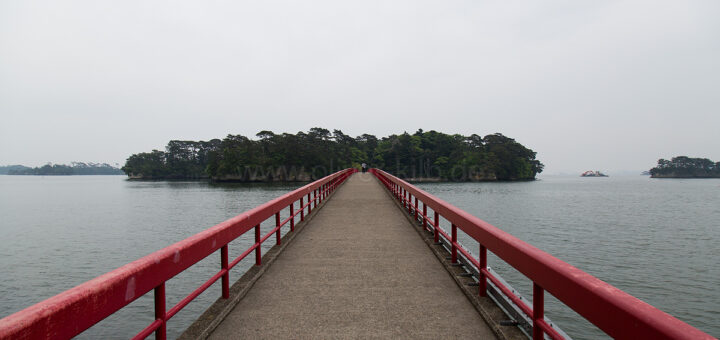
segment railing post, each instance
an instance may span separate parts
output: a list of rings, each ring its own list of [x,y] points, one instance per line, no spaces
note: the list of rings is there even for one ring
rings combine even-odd
[[[414,216],[416,223],[418,219],[418,199],[419,198],[415,197],[414,204]]]
[[[439,215],[436,210],[434,213],[434,241],[435,243],[439,243]]]
[[[538,283],[533,282],[533,340],[543,340],[544,336],[544,332],[539,325],[539,321],[544,320],[544,291],[542,287],[537,284]]]
[[[221,268],[227,272],[222,276],[222,299],[229,299],[229,274],[228,251],[228,246],[226,243],[221,249]]]
[[[422,222],[423,229],[424,231],[427,227],[427,206],[423,201],[423,222]]]
[[[481,297],[485,297],[487,293],[487,276],[484,271],[487,271],[487,248],[480,243],[479,256],[479,269],[478,267],[479,275],[479,294]]]
[[[165,320],[166,316],[165,289],[165,284],[163,281],[159,286],[155,287],[154,291],[155,313],[155,319],[162,321],[160,326],[155,332],[155,336],[156,340],[166,340],[166,324]]]
[[[281,244],[280,225],[280,212],[278,212],[275,214],[276,226],[276,244],[279,245]]]
[[[294,219],[295,219],[294,212],[294,202],[292,202],[290,206],[290,227],[291,231],[294,231],[295,224]]]
[[[409,214],[412,214],[412,196],[410,192],[408,190],[407,199],[407,209]]]
[[[451,241],[451,261],[453,264],[457,263],[457,250],[458,252],[457,245],[457,226],[454,224],[452,224],[451,231],[451,236],[452,240]]]
[[[308,208],[308,216],[311,213],[312,209],[311,193],[309,193],[307,194]]]
[[[260,224],[259,224],[255,226],[255,241],[256,247],[255,251],[256,259],[256,265],[259,266],[261,265],[261,242],[260,244],[261,237]]]
[[[305,212],[304,201],[304,197],[301,197],[300,200],[300,207],[301,211],[300,212],[301,220],[300,220],[301,222],[304,221]]]

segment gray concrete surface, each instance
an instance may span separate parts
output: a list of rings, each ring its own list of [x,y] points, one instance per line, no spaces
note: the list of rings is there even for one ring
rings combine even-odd
[[[432,253],[378,182],[369,174],[355,174],[341,187],[312,221],[282,253],[212,334],[211,339],[280,338],[459,338],[496,339],[494,334],[439,261]]]

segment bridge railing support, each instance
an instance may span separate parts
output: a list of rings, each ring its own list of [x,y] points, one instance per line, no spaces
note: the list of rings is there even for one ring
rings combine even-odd
[[[553,339],[563,339],[562,335],[546,322],[544,314],[544,292],[548,292],[613,338],[636,339],[715,339],[709,335],[634,297],[582,271],[458,208],[382,170],[369,169],[409,213],[424,229],[433,231],[435,244],[442,239],[451,244],[451,260],[454,264],[461,254],[478,272],[479,296],[486,296],[488,280],[494,285],[528,317],[532,320],[532,336],[534,340],[541,340],[547,336]],[[520,299],[487,268],[487,253],[488,249],[533,282],[533,306],[529,305]],[[479,243],[479,254],[477,259],[457,241],[457,228]],[[441,216],[451,224],[451,235],[447,234],[440,226]],[[433,220],[428,217],[428,206],[433,210]],[[423,204],[422,214],[418,210],[418,202]]]
[[[255,264],[259,267],[262,263],[261,244],[274,234],[278,235],[275,243],[280,244],[280,229],[289,222],[291,231],[295,230],[295,217],[299,214],[304,221],[306,208],[308,214],[324,199],[351,175],[358,170],[346,169],[327,176],[248,211],[206,230],[82,284],[0,320],[0,339],[69,339],[79,334],[150,291],[154,290],[155,308],[155,320],[132,339],[143,339],[155,332],[156,339],[166,339],[166,322],[214,283],[221,279],[221,297],[229,298],[229,271],[251,253],[255,251]],[[171,308],[166,310],[165,282],[213,253],[220,249],[220,270],[203,284]],[[228,257],[228,244],[252,229],[256,240],[253,245],[232,261]],[[275,228],[261,238],[260,224],[274,215],[276,221]],[[288,218],[280,221],[280,212],[287,208],[291,209]],[[300,201],[298,210],[293,209],[296,201]]]

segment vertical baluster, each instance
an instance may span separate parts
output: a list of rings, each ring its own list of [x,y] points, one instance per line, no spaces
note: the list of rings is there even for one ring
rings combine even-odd
[[[423,222],[422,220],[423,229],[424,231],[427,227],[427,206],[423,201]]]
[[[479,294],[481,297],[485,297],[487,293],[486,294],[487,288],[487,276],[485,273],[487,269],[487,248],[480,243],[479,266]]]
[[[416,223],[418,219],[418,199],[419,198],[415,197],[414,204],[414,216]]]
[[[408,190],[407,208],[408,206],[408,214],[412,214],[412,195]]]
[[[457,251],[458,253],[457,244],[457,226],[454,224],[452,224],[451,231],[452,244],[451,245],[451,261],[453,264],[457,263]]]
[[[229,271],[228,250],[228,246],[226,243],[221,249],[221,269],[226,270],[226,273],[222,277],[222,299],[229,299]]]
[[[311,193],[308,193],[307,197],[308,205],[308,216],[311,213],[312,209]]]
[[[294,214],[294,202],[292,202],[290,206],[290,216],[291,220],[290,221],[290,225],[291,231],[294,231],[295,224],[294,219],[295,219]]]
[[[163,281],[159,286],[155,287],[154,291],[155,313],[155,320],[161,320],[161,324],[155,332],[155,336],[156,340],[166,340],[166,320],[165,322],[166,314],[165,291],[165,284]]]
[[[256,265],[259,266],[261,265],[261,244],[260,242],[261,238],[260,234],[261,234],[260,228],[260,224],[259,224],[255,226],[255,243],[256,247],[255,251],[256,259]]]
[[[544,336],[544,332],[540,327],[538,322],[544,318],[544,292],[543,288],[536,283],[533,282],[533,340],[543,340]]]
[[[434,215],[434,241],[435,243],[439,243],[439,215],[435,210]]]
[[[300,210],[301,208],[300,214],[301,222],[304,221],[305,212],[304,201],[304,197],[301,197],[300,200]]]
[[[280,225],[280,212],[278,212],[275,214],[276,226],[276,244],[279,245],[281,244]]]

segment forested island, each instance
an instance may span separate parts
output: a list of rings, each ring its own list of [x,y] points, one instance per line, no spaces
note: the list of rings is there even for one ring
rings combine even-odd
[[[36,167],[32,168],[20,165],[13,165],[0,167],[0,174],[15,175],[30,175],[53,176],[80,175],[122,175],[125,173],[120,169],[105,163],[93,163],[73,162],[69,165],[61,164],[47,164],[41,167]]]
[[[9,165],[5,166],[0,166],[0,175],[7,175],[9,172],[14,171],[23,171],[27,169],[31,169],[31,168],[26,166],[20,165]]]
[[[652,178],[720,178],[720,162],[714,162],[706,158],[692,158],[685,156],[677,156],[679,157],[674,157],[670,160],[660,159],[658,161],[658,165],[650,170],[650,174]]]
[[[450,135],[434,131],[419,130],[413,134],[406,133],[380,138],[367,134],[351,137],[338,130],[331,131],[321,128],[313,128],[306,132],[276,134],[270,131],[260,131],[254,140],[241,135],[229,135],[223,139],[213,139],[209,141],[187,141],[173,140],[168,143],[164,151],[155,150],[131,155],[121,169],[132,179],[210,179],[214,181],[252,182],[257,181],[310,181],[344,168],[359,167],[362,162],[372,167],[384,169],[402,178],[418,181],[489,181],[532,180],[543,170],[543,164],[535,159],[536,153],[512,139],[498,133],[481,137],[477,135],[463,136],[458,134]]]

